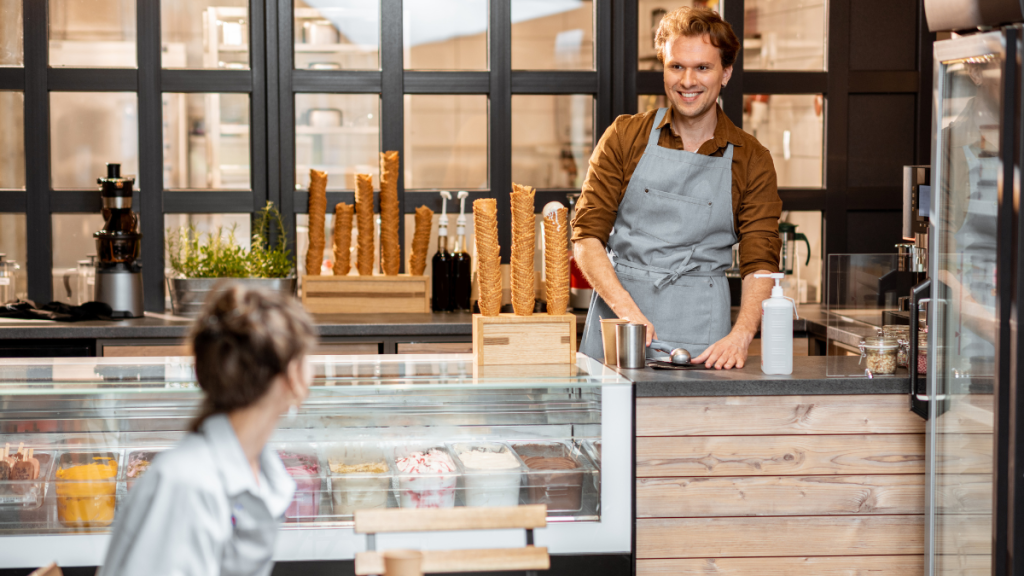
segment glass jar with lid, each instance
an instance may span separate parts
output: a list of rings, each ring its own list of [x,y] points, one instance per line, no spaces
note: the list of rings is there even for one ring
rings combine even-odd
[[[880,337],[892,339],[896,340],[898,346],[897,351],[897,367],[908,368],[910,325],[885,325],[876,331]]]
[[[918,346],[916,362],[916,368],[919,374],[927,374],[928,358],[928,331],[922,331],[918,333]]]
[[[6,254],[0,252],[0,304],[11,302],[17,300],[16,291],[16,273],[20,268],[16,262],[6,259]]]
[[[897,356],[898,344],[895,339],[882,337],[870,337],[860,341],[861,360],[866,360],[867,370],[874,375],[894,374],[897,366]]]

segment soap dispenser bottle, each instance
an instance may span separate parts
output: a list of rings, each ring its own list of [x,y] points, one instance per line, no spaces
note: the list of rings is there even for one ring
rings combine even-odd
[[[447,191],[441,191],[442,201],[442,210],[439,218],[438,249],[432,259],[431,283],[432,293],[432,311],[437,312],[451,311],[453,307],[452,288],[450,278],[452,256],[448,249],[447,243],[448,237],[448,221],[446,211],[447,201],[451,199],[451,194]]]
[[[755,278],[772,278],[776,281],[769,298],[762,301],[761,346],[761,365],[763,373],[771,375],[788,375],[792,373],[793,365],[793,318],[796,313],[795,302],[790,298],[785,297],[780,282],[784,277],[783,273],[755,274]]]

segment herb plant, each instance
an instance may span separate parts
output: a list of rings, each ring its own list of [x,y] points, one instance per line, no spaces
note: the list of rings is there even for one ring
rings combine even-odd
[[[283,220],[279,211],[269,202],[259,212],[254,222],[251,247],[248,251],[238,245],[234,226],[225,232],[222,228],[206,233],[198,232],[194,225],[183,226],[178,231],[168,230],[166,242],[170,265],[175,274],[184,278],[283,278],[291,275],[294,265],[284,232]],[[276,232],[276,241],[271,245],[271,238]]]

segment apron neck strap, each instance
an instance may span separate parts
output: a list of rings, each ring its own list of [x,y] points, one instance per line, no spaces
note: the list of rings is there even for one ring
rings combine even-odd
[[[657,113],[654,120],[649,137],[648,148],[657,148],[661,132],[658,127],[667,112],[667,108],[660,108]],[[729,143],[723,157],[724,159],[732,160],[733,156],[733,144]]]
[[[648,147],[657,147],[660,134],[659,126],[666,114],[668,108],[662,108],[658,110],[653,123],[649,137]]]

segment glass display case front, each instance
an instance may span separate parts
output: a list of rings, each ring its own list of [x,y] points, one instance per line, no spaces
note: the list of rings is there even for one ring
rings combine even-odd
[[[547,504],[550,528],[538,531],[537,541],[557,555],[630,551],[631,384],[595,361],[581,356],[576,365],[476,367],[470,355],[416,356],[314,356],[315,379],[309,399],[296,414],[284,416],[271,442],[297,486],[275,554],[278,560],[351,559],[366,543],[352,532],[353,512],[362,509]],[[33,566],[51,560],[56,549],[62,566],[101,564],[110,528],[135,483],[145,475],[150,464],[185,435],[202,399],[189,357],[146,359],[70,359],[16,360],[0,363],[0,539],[18,538],[27,544],[0,563],[0,567]],[[378,546],[450,547],[450,542],[421,533],[410,543],[397,534]],[[488,532],[468,533],[465,547],[501,545]],[[602,462],[610,464],[611,474],[603,474]]]

